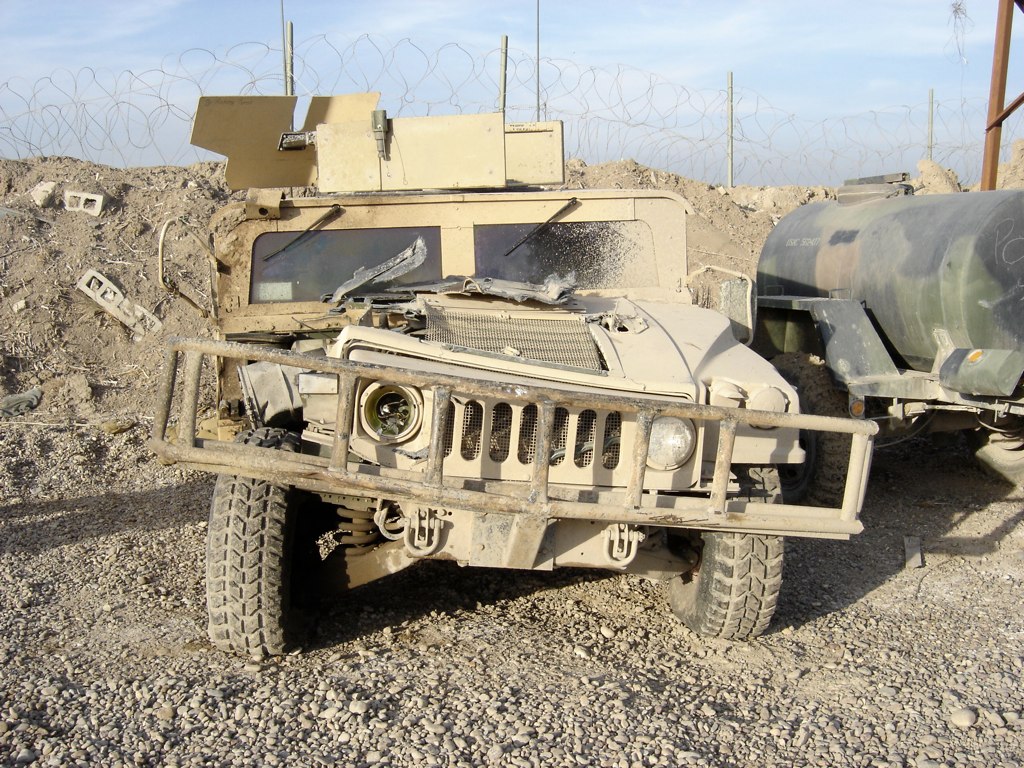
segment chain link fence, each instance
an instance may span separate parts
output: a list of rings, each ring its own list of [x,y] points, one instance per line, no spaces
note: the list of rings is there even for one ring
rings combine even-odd
[[[263,95],[283,93],[282,51],[264,43],[243,43],[219,53],[197,48],[164,59],[160,67],[141,72],[95,69],[61,70],[34,82],[13,77],[0,85],[0,155],[13,159],[39,155],[68,155],[113,166],[184,164],[216,157],[188,145],[191,116],[200,95]],[[540,118],[565,121],[566,154],[593,163],[629,158],[648,166],[716,184],[727,180],[727,90],[696,90],[628,66],[593,67],[562,59],[540,59]],[[853,115],[802,117],[789,113],[741,85],[734,89],[734,171],[737,184],[836,184],[848,177],[915,169],[917,162],[928,154],[929,101],[925,93],[918,102]],[[304,108],[301,97],[369,90],[382,92],[381,105],[392,116],[490,112],[498,106],[500,51],[474,52],[454,42],[428,51],[407,38],[395,43],[368,34],[343,44],[328,36],[313,37],[296,46],[294,71],[299,104],[298,123]],[[987,101],[983,97],[935,100],[932,159],[956,172],[964,183],[975,183],[980,174]],[[509,50],[506,119],[510,122],[531,121],[537,117],[537,62],[527,51]],[[1011,119],[1003,129],[1004,148],[1019,134],[1019,120]]]

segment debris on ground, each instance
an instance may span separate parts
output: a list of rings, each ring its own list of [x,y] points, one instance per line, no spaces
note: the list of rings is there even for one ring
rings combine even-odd
[[[8,418],[23,415],[36,408],[41,400],[43,395],[42,389],[38,387],[34,387],[24,393],[9,395],[0,400],[0,417]]]
[[[51,181],[44,181],[37,184],[31,189],[29,194],[33,201],[38,207],[45,208],[50,206],[53,202],[56,190],[56,183]]]

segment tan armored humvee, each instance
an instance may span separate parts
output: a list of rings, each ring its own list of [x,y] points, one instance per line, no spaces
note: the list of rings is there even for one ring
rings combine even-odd
[[[783,536],[847,537],[859,531],[873,424],[797,414],[797,394],[769,364],[735,339],[752,327],[750,282],[733,278],[721,284],[733,317],[694,304],[688,284],[685,231],[692,208],[677,195],[653,191],[541,189],[563,179],[560,123],[505,125],[501,114],[388,120],[371,93],[315,100],[303,130],[289,131],[293,98],[203,99],[192,142],[228,154],[228,183],[253,188],[246,203],[231,204],[214,218],[214,292],[219,341],[172,339],[153,447],[164,458],[218,473],[209,526],[206,579],[211,639],[221,648],[252,654],[280,653],[302,637],[296,614],[328,585],[352,589],[431,557],[469,566],[542,570],[568,566],[622,571],[665,582],[672,609],[691,628],[704,635],[740,639],[756,636],[769,625],[782,579]],[[780,504],[776,465],[801,463],[800,430],[852,433],[843,504],[835,509]],[[197,403],[205,371],[216,371],[219,408],[215,437],[198,426]],[[283,199],[279,186],[318,186],[318,196]]]

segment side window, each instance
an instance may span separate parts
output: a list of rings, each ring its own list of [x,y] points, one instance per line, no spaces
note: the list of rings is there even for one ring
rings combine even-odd
[[[564,277],[573,272],[580,288],[642,287],[658,285],[658,274],[652,235],[648,226],[642,221],[558,222],[541,229],[527,237],[537,224],[478,225],[474,227],[474,243],[476,275],[533,283],[541,283],[553,273]],[[524,237],[528,238],[507,256],[508,252]]]
[[[426,261],[418,268],[392,281],[391,285],[406,285],[437,280],[441,277],[441,243],[439,227],[402,227],[375,229],[327,230],[314,231],[298,239],[300,232],[278,232],[261,234],[254,242],[253,248],[249,303],[253,304],[279,302],[319,301],[322,295],[330,293],[353,276],[357,269],[374,267],[392,258],[413,244],[417,237],[423,237],[427,250]],[[371,285],[370,290],[379,289],[381,285]]]

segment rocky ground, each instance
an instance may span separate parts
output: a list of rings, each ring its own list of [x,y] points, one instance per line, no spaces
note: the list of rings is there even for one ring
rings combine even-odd
[[[5,250],[0,255],[0,396],[39,386],[45,394],[36,410],[0,420],[0,703],[0,765],[667,766],[1018,766],[1024,762],[1024,707],[1019,690],[1024,668],[1024,616],[1019,609],[1024,567],[1024,493],[978,472],[961,444],[915,439],[877,452],[864,518],[867,531],[850,541],[789,541],[783,597],[770,633],[746,645],[694,637],[671,616],[660,587],[627,577],[574,571],[530,575],[427,563],[340,599],[326,608],[314,638],[301,654],[260,662],[224,655],[206,641],[202,562],[210,477],[157,463],[146,448],[162,338],[171,333],[207,333],[206,321],[185,302],[165,295],[156,282],[155,235],[166,216],[197,224],[228,197],[215,164],[181,169],[109,169],[61,158],[0,164]],[[594,167],[570,166],[569,184],[671,187],[689,198],[699,215],[690,253],[748,269],[773,220],[795,204],[830,194],[826,189],[722,190],[626,162]],[[98,267],[165,323],[160,334],[137,340],[72,287],[88,266]],[[103,217],[34,206],[27,193],[43,179],[74,189],[94,182],[115,200]],[[173,276],[201,289],[202,268],[179,233],[173,241]],[[923,541],[924,567],[905,568],[904,536]]]

